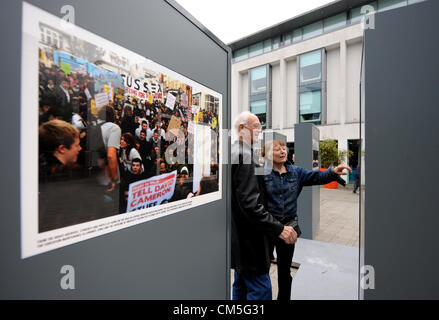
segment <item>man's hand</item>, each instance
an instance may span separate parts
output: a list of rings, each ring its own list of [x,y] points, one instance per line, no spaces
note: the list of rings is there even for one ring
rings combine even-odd
[[[334,173],[335,173],[339,175],[347,175],[347,173],[342,171],[345,169],[350,170],[348,171],[352,172],[352,170],[349,166],[342,164],[340,165],[339,165],[333,169]]]
[[[110,192],[114,190],[116,186],[116,183],[115,182],[111,182],[108,186],[107,188],[107,192]]]
[[[297,239],[297,234],[293,228],[294,227],[288,226],[284,226],[284,228],[279,237],[283,240],[288,244],[292,244],[296,243]]]

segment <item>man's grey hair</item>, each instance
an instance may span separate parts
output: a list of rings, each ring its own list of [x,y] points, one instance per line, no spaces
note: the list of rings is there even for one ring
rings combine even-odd
[[[248,120],[250,116],[254,116],[255,115],[248,111],[244,111],[240,113],[235,120],[234,125],[234,127],[236,130],[237,133],[239,131],[239,127],[241,124],[246,125],[248,124]]]

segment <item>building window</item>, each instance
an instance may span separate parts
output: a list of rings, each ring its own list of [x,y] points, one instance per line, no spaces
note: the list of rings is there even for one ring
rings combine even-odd
[[[300,84],[302,85],[313,82],[317,82],[321,81],[322,77],[322,70],[321,63],[322,59],[321,55],[321,50],[317,50],[309,53],[304,54],[300,56]]]
[[[264,130],[266,127],[266,122],[267,106],[267,102],[264,98],[264,100],[252,101],[250,103],[250,112],[254,114],[258,117],[262,127]]]
[[[270,113],[271,102],[270,98],[271,88],[271,83],[270,79],[271,75],[271,70],[270,65],[264,65],[256,68],[250,69],[249,73],[250,73],[249,79],[250,83],[249,88],[249,107],[250,111],[258,117],[260,122],[263,129],[270,128],[271,124],[270,117],[271,111]]]
[[[51,33],[47,28],[46,30],[46,42],[49,46],[52,45],[52,39],[51,41],[52,37],[51,39]]]
[[[280,38],[279,36],[275,37],[273,39],[273,50],[277,49],[279,48]]]
[[[206,110],[208,112],[212,112],[216,113],[217,111],[217,107],[219,103],[219,99],[214,97],[214,96],[207,94],[205,95],[204,106],[204,110]]]
[[[301,92],[299,97],[300,101],[299,107],[300,117],[300,123],[307,122],[312,122],[317,124],[321,124],[321,104],[322,106],[321,99],[321,89],[318,90],[305,92]]]
[[[378,11],[380,12],[389,10],[404,6],[408,5],[406,0],[379,0],[378,3]]]
[[[57,33],[53,33],[53,45],[57,47],[59,49],[58,35]]]
[[[361,8],[363,7],[359,7],[352,9],[350,12],[350,23],[353,24],[361,21],[363,15],[361,12]],[[374,11],[377,11],[378,6],[376,1],[369,3],[366,5],[372,6],[374,9]]]
[[[43,43],[45,43],[45,35],[44,30],[41,26],[40,29],[40,41]]]
[[[302,28],[298,29],[297,29],[293,31],[293,43],[294,43],[298,42],[302,40]]]
[[[259,55],[263,53],[263,42],[259,42],[259,43],[254,44],[249,47],[249,57],[253,57]]]
[[[246,59],[252,57],[278,49],[281,46],[285,46],[305,40],[345,27],[350,24],[361,22],[362,16],[361,10],[362,6],[359,6],[349,11],[338,14],[294,30],[291,32],[286,33],[281,36],[277,36],[238,50],[234,54],[233,62],[238,62]],[[375,12],[380,12],[397,8],[412,4],[425,1],[426,0],[378,0],[364,4],[371,6],[375,9]],[[52,40],[50,32],[45,35],[41,34],[42,39],[51,44]]]
[[[282,36],[283,40],[283,45],[286,46],[291,44],[292,42],[292,38],[291,33],[286,33],[288,34],[285,34]]]
[[[313,23],[311,24],[303,27],[303,40],[305,40],[322,34],[323,32],[323,21],[319,21],[315,23]]]
[[[346,12],[340,14],[324,19],[324,30],[322,30],[326,33],[346,26],[346,20],[347,22],[346,16]]]
[[[265,93],[267,88],[266,86],[267,82],[267,70],[266,66],[263,66],[252,69],[251,69],[250,73],[251,83],[251,87],[250,94],[253,95],[258,94]]]
[[[263,51],[264,53],[269,52],[272,50],[271,45],[271,39],[267,39],[269,40],[265,40],[264,43]]]
[[[325,98],[324,87],[325,80],[323,74],[323,61],[324,49],[320,49],[299,56],[299,67],[298,72],[299,82],[298,90],[299,122],[302,123],[310,122],[318,125],[323,123],[322,117]]]
[[[266,100],[258,100],[260,101],[255,101],[251,102],[250,107],[251,105],[251,112],[255,114],[265,114],[267,110],[267,107]]]
[[[236,51],[235,52],[234,57],[234,61],[236,62],[244,60],[248,58],[248,47],[247,47],[240,49]]]

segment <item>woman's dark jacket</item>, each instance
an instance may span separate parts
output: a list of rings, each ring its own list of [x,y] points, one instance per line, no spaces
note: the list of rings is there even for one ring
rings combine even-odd
[[[285,164],[286,172],[281,174],[277,171],[266,166],[264,169],[265,176],[258,176],[258,181],[262,196],[262,201],[269,212],[279,221],[285,225],[290,225],[294,227],[296,231],[301,230],[297,227],[297,199],[301,192],[304,186],[320,185],[330,183],[328,182],[336,181],[344,185],[346,183],[334,172],[332,167],[325,171],[308,170],[304,168],[292,165],[288,160]]]

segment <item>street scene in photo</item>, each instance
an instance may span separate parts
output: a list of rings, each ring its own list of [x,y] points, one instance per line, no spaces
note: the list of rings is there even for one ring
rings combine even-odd
[[[153,219],[221,198],[220,187],[221,168],[219,164],[222,95],[169,69],[76,26],[63,27],[60,19],[32,6],[26,6],[24,17],[23,43],[27,67],[24,71],[23,96],[35,89],[37,94],[24,99],[23,113],[38,116],[33,118],[32,127],[27,127],[25,143],[34,149],[38,147],[38,153],[30,155],[30,162],[38,164],[38,184],[26,184],[24,197],[33,202],[32,211],[22,211],[23,243],[24,256],[31,255]]]

